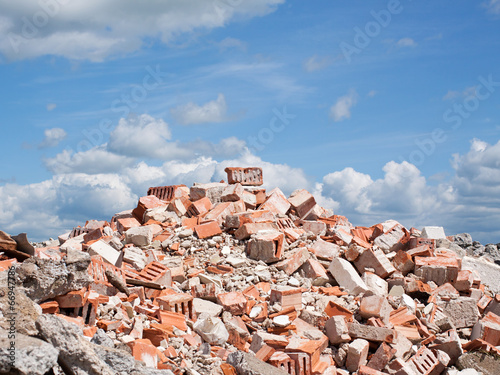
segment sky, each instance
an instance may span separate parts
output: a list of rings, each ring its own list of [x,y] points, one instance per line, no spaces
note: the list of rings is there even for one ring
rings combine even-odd
[[[367,1],[351,0],[152,0],[139,2],[131,0],[0,0],[0,114],[2,161],[0,165],[0,229],[12,234],[27,232],[30,239],[39,240],[57,236],[90,219],[109,219],[117,212],[133,208],[150,186],[221,181],[226,166],[262,166],[266,188],[280,187],[286,195],[299,188],[308,189],[322,206],[347,217],[355,225],[371,225],[394,218],[407,227],[443,226],[447,235],[466,232],[482,243],[500,243],[500,0],[448,0],[424,3],[410,0]]]

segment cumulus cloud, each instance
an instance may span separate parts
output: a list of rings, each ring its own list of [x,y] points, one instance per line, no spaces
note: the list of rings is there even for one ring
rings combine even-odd
[[[80,173],[92,174],[111,173],[119,171],[123,168],[132,164],[135,159],[125,156],[115,154],[106,150],[104,146],[98,146],[86,151],[76,153],[70,150],[64,150],[52,158],[48,158],[43,161],[48,170],[55,174]]]
[[[94,61],[101,61],[110,56],[133,52],[139,49],[146,38],[158,38],[164,43],[172,43],[180,36],[198,30],[209,30],[224,26],[235,19],[263,16],[273,11],[286,0],[243,0],[239,2],[195,0],[179,0],[140,2],[132,0],[111,0],[104,2],[96,0],[88,0],[84,2],[65,1],[39,2],[27,0],[0,1],[0,53],[12,60],[31,58],[44,55],[55,55],[73,59],[84,59]]]
[[[48,148],[57,146],[57,145],[67,137],[67,134],[65,130],[61,128],[53,128],[49,129],[44,130],[44,138],[42,141],[38,146],[38,148]]]
[[[417,43],[411,38],[405,37],[407,38],[403,38],[397,41],[396,44],[399,47],[413,47],[417,45]]]
[[[407,162],[388,162],[383,168],[383,174],[379,179],[351,168],[329,173],[317,182],[306,175],[302,169],[285,164],[277,164],[266,161],[248,151],[239,140],[230,138],[219,143],[245,150],[237,156],[216,160],[213,156],[200,155],[187,160],[176,159],[166,160],[160,165],[153,165],[133,159],[113,159],[113,155],[104,145],[80,154],[81,161],[73,153],[61,153],[58,157],[62,167],[51,169],[60,173],[51,179],[37,184],[23,185],[8,183],[0,187],[0,227],[14,234],[25,231],[40,239],[49,235],[55,236],[91,218],[108,219],[116,212],[134,207],[138,196],[145,195],[149,186],[184,184],[190,186],[195,182],[216,182],[226,178],[225,168],[229,166],[263,167],[265,188],[280,187],[288,196],[294,189],[305,188],[312,192],[323,207],[334,209],[337,214],[346,215],[354,225],[372,225],[392,218],[407,226],[420,228],[425,225],[443,225],[448,235],[466,231],[482,242],[498,242],[500,215],[500,196],[498,189],[500,182],[500,141],[493,145],[478,139],[472,140],[470,150],[466,153],[453,155],[452,165],[454,176],[429,183],[416,166]],[[108,158],[108,172],[104,173],[105,167],[91,167],[86,165],[103,163]]]
[[[0,187],[0,227],[12,234],[26,231],[31,239],[38,240],[47,239],[47,235],[54,237],[67,231],[75,226],[84,224],[86,220],[94,218],[108,218],[115,213],[133,207],[137,201],[137,196],[133,194],[128,186],[122,181],[120,176],[111,174],[95,175],[75,174],[56,176],[40,183],[26,185],[10,184]]]
[[[339,98],[336,102],[330,109],[330,117],[336,122],[341,121],[347,119],[351,117],[351,109],[357,102],[357,94],[355,90],[351,90],[348,94]]]
[[[228,120],[227,115],[227,106],[224,94],[219,94],[216,100],[210,101],[202,105],[199,105],[192,102],[171,109],[170,111],[175,120],[179,123],[184,125],[188,125],[208,123],[220,123]]]

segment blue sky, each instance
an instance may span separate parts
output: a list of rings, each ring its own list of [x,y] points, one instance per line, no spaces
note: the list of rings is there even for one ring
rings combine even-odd
[[[0,0],[0,91],[3,162],[0,171],[0,228],[13,234],[26,231],[35,239],[55,236],[91,218],[108,219],[116,212],[133,207],[150,185],[219,181],[226,165],[262,165],[267,188],[277,186],[288,194],[296,188],[308,188],[322,205],[348,217],[354,225],[370,225],[392,218],[407,226],[444,225],[447,235],[466,231],[482,242],[500,242],[500,116],[500,0],[421,2],[406,0],[375,1],[197,0],[158,0],[138,3],[131,0],[87,1],[47,0],[38,2]]]

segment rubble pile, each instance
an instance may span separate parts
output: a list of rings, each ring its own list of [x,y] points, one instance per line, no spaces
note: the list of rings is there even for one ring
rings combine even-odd
[[[353,226],[347,219],[319,206],[310,192],[298,189],[287,198],[278,187],[268,192],[261,187],[263,180],[261,168],[227,168],[228,182],[152,187],[133,210],[117,213],[109,222],[92,220],[52,241],[33,247],[24,235],[12,237],[0,231],[0,374],[286,374],[299,375],[356,373],[361,375],[392,374],[402,375],[499,373],[500,362],[500,266],[495,264],[499,246],[488,245],[489,258],[476,256],[486,252],[466,234],[447,237],[442,227],[406,228],[393,219],[370,227]],[[11,343],[12,305],[15,309],[15,343]],[[11,360],[11,346],[15,347],[15,361]],[[15,269],[15,285],[9,281]]]

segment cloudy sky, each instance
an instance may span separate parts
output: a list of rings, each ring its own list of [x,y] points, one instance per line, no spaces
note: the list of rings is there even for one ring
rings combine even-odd
[[[89,219],[109,219],[116,212],[132,208],[149,186],[222,180],[225,166],[263,166],[266,187],[279,186],[286,194],[303,187],[314,193],[321,204],[347,216],[354,225],[370,225],[392,218],[407,226],[443,225],[448,235],[467,231],[483,243],[500,241],[500,0],[449,0],[425,3],[408,0],[367,1],[355,0],[151,0],[139,2],[131,0],[0,0],[0,113],[2,160],[0,168],[0,229],[13,234],[26,231],[33,240],[54,237]]]

